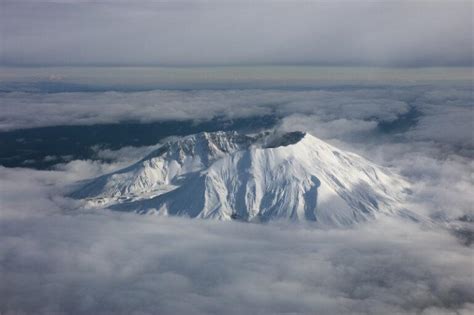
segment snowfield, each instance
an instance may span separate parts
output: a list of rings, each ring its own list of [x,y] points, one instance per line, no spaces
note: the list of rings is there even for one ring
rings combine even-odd
[[[325,226],[344,226],[373,219],[383,215],[393,215],[419,220],[418,216],[405,209],[404,202],[406,196],[410,191],[410,184],[399,176],[355,154],[343,151],[307,133],[297,132],[276,135],[268,133],[253,135],[243,135],[236,132],[205,132],[168,142],[137,163],[115,172],[82,183],[70,196],[86,200],[89,207],[107,207],[114,210],[185,216],[196,218],[260,222],[275,219],[304,220],[313,221]]]

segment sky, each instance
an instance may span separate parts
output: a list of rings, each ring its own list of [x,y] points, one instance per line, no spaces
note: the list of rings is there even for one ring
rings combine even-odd
[[[122,1],[111,0],[95,1],[65,1],[2,0],[0,15],[1,50],[0,63],[8,66],[127,65],[192,66],[219,65],[292,64],[338,66],[384,66],[407,67],[436,66],[471,66],[473,62],[473,18],[472,1],[297,1],[293,2],[277,1]]]

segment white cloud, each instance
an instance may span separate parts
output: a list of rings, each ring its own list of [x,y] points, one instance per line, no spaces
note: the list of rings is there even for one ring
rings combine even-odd
[[[449,104],[442,105],[426,105],[419,108],[423,114],[418,123],[411,131],[408,135],[417,140],[432,140],[456,145],[462,147],[468,145],[474,148],[474,111],[472,107],[462,106],[454,106]]]
[[[425,230],[406,222],[383,221],[347,230],[318,230],[311,227],[282,224],[263,225],[143,216],[105,212],[85,213],[77,210],[68,214],[55,214],[39,217],[1,219],[0,224],[0,255],[3,259],[0,265],[2,301],[0,308],[1,313],[48,314],[56,312],[71,314],[154,314],[246,314],[250,313],[273,314],[378,314],[386,312],[401,314],[471,313],[474,308],[474,288],[471,276],[472,249],[462,245],[444,230]]]
[[[474,165],[472,157],[459,155],[443,146],[438,146],[429,141],[425,142],[386,143],[359,147],[360,151],[366,156],[380,164],[390,166],[402,175],[409,179],[413,183],[412,207],[419,212],[432,217],[453,219],[466,215],[474,216],[472,205],[474,204],[474,196],[470,193],[474,188],[474,179],[472,175],[474,170]]]
[[[316,115],[305,115],[297,114],[295,115],[291,115],[283,118],[279,128],[283,131],[305,131],[322,138],[338,138],[349,137],[353,134],[357,134],[361,133],[374,131],[378,125],[377,121],[372,120],[370,121],[366,120],[348,119],[343,118],[326,121],[320,119],[320,116]]]
[[[217,115],[229,118],[253,116],[274,113],[282,118],[278,127],[284,131],[299,130],[307,131],[336,145],[356,152],[380,164],[392,167],[412,181],[416,190],[414,203],[418,210],[432,216],[458,217],[464,214],[472,214],[473,199],[470,193],[474,188],[474,182],[470,175],[473,170],[471,158],[474,152],[472,95],[469,88],[462,85],[444,86],[435,85],[431,86],[410,86],[400,89],[393,86],[371,88],[329,89],[298,91],[272,90],[220,90],[172,91],[161,90],[129,93],[122,92],[68,93],[4,93],[2,129],[6,129],[65,124],[84,124],[111,123],[133,118],[142,121],[179,119],[205,120]],[[130,147],[116,151],[97,149],[96,156],[114,162],[106,165],[97,162],[83,161],[73,161],[65,165],[56,166],[58,170],[71,171],[86,178],[126,165],[146,155],[153,147],[134,148]],[[380,122],[406,125],[403,129],[386,132],[380,130]],[[407,123],[399,118],[413,113],[417,116]]]
[[[70,184],[128,165],[153,147],[125,148],[114,151],[95,147],[97,156],[112,160],[108,163],[74,160],[51,171],[0,168],[0,313],[48,314],[52,313],[83,314],[183,314],[299,313],[304,314],[469,314],[474,312],[474,289],[472,275],[472,250],[440,226],[428,228],[393,220],[379,221],[347,229],[319,230],[310,226],[281,223],[266,225],[214,222],[113,213],[105,210],[85,212],[80,203],[61,197]],[[2,129],[63,124],[114,122],[130,117],[143,121],[166,119],[206,119],[212,114],[235,117],[275,112],[283,117],[280,128],[310,130],[317,135],[395,169],[414,183],[411,204],[418,213],[453,219],[472,212],[474,182],[473,173],[471,128],[472,98],[465,88],[412,87],[401,90],[392,88],[354,89],[347,91],[160,91],[129,93],[5,93]],[[379,121],[396,122],[398,117],[409,112],[411,105],[419,111],[418,122],[391,133],[379,132]]]
[[[405,102],[385,96],[386,90],[359,89],[354,91],[328,91],[322,90],[300,91],[264,90],[223,90],[179,91],[159,90],[143,92],[93,92],[55,93],[24,93],[18,92],[2,93],[2,117],[0,121],[0,130],[60,125],[88,125],[100,123],[114,123],[126,120],[135,120],[143,122],[171,120],[208,120],[215,116],[223,116],[227,118],[247,117],[274,113],[284,116],[295,113],[317,115],[326,120],[341,118],[349,119],[389,121],[395,120],[397,116],[406,112],[409,108]]]

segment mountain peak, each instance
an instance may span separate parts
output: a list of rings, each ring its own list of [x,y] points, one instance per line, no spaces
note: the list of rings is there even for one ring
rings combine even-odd
[[[254,140],[248,136],[239,134],[235,131],[223,132],[225,131],[212,132],[204,132],[167,141],[164,145],[151,153],[142,160],[148,160],[160,156],[182,162],[189,157],[199,157],[202,163],[207,164],[222,156],[248,147]]]
[[[140,213],[155,213],[163,215],[180,215],[202,218],[214,218],[224,220],[237,219],[247,221],[266,221],[272,219],[310,220],[325,225],[345,225],[373,219],[380,215],[407,215],[407,211],[403,209],[404,194],[409,184],[397,175],[357,155],[340,150],[309,134],[301,132],[293,132],[281,134],[267,132],[254,135],[245,135],[234,132],[206,132],[168,141],[163,146],[140,161],[122,170],[91,180],[71,195],[76,198],[86,199],[91,206],[99,206],[124,211],[134,211]]]
[[[265,148],[274,148],[284,146],[292,145],[297,143],[303,139],[306,135],[306,133],[298,131],[294,131],[296,132],[290,132],[281,134],[271,135],[267,137],[266,141]]]

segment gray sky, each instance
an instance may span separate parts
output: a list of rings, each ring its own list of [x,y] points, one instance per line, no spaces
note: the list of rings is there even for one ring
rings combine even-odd
[[[172,1],[62,1],[2,0],[0,14],[0,62],[4,65],[228,65],[279,64],[398,66],[470,66],[473,58],[472,1],[339,1],[287,2],[258,1],[254,2]]]

